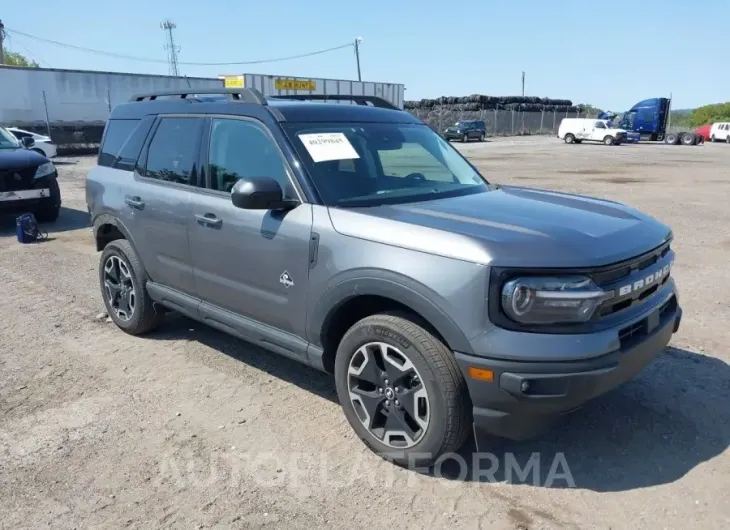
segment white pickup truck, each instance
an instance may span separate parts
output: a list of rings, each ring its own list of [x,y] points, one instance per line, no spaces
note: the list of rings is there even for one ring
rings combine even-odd
[[[579,144],[584,141],[599,142],[609,145],[617,145],[623,142],[627,139],[627,131],[622,129],[612,128],[608,120],[580,118],[564,118],[559,125],[558,138],[563,140],[569,144]]]

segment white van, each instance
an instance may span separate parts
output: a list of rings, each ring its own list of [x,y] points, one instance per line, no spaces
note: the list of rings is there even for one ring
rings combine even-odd
[[[607,145],[618,145],[627,139],[627,131],[622,129],[612,128],[610,123],[606,120],[581,118],[564,118],[559,125],[558,138],[563,140],[569,144],[576,143],[578,144],[584,141],[601,142]]]
[[[730,144],[730,122],[719,122],[712,124],[709,135],[712,142],[720,141],[724,141]]]

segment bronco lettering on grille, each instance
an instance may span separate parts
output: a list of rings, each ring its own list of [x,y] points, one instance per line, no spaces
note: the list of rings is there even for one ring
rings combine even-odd
[[[651,274],[650,274],[643,278],[622,286],[618,288],[618,296],[624,296],[643,289],[650,286],[670,273],[671,267],[671,263],[662,268]]]

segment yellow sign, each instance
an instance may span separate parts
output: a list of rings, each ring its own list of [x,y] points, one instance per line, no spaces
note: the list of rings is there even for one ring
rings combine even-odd
[[[289,90],[316,91],[316,81],[312,80],[279,79],[275,79],[275,90]]]
[[[236,76],[234,77],[224,77],[224,84],[225,88],[244,88],[244,76]]]

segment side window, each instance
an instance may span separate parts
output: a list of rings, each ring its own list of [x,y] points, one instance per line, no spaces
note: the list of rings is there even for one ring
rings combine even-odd
[[[162,118],[150,144],[144,176],[148,178],[189,185],[194,185],[196,176],[196,164],[200,137],[202,129],[203,119],[193,117],[189,118]]]
[[[219,191],[230,192],[236,181],[240,178],[270,177],[278,181],[286,197],[291,195],[291,187],[284,161],[278,147],[262,128],[251,121],[221,118],[212,120],[209,152],[210,188]]]
[[[422,174],[428,181],[454,182],[454,177],[447,167],[443,164],[419,143],[411,142],[402,143],[401,149],[393,150],[378,151],[378,155],[380,159],[383,170],[383,174],[387,177],[396,177],[403,178],[414,172],[414,160],[418,161],[416,172]]]
[[[16,138],[21,139],[27,137],[31,137],[31,135],[30,134],[18,131],[10,131]]]
[[[97,164],[100,166],[112,167],[124,144],[138,125],[139,120],[108,120],[99,154]]]
[[[604,122],[596,122],[595,127],[595,128],[604,129],[605,127],[606,126],[602,123]]]

